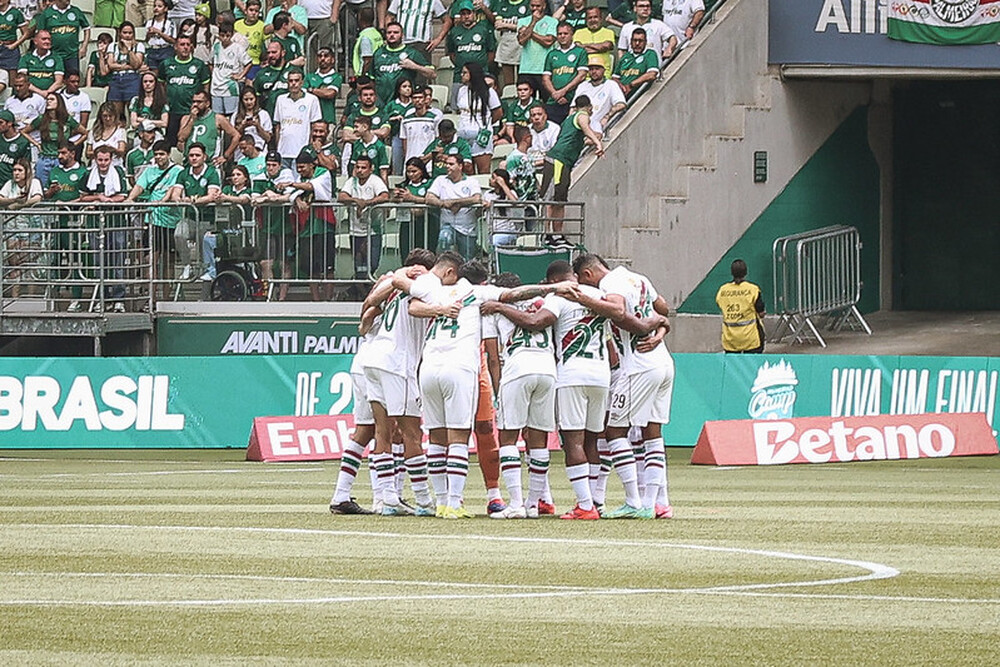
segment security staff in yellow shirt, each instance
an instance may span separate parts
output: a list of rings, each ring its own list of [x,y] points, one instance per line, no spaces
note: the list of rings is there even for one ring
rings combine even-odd
[[[756,285],[745,280],[747,273],[747,264],[741,259],[735,259],[731,266],[732,281],[721,286],[715,299],[723,315],[722,344],[725,353],[762,353],[764,348],[763,316],[765,309],[761,289]]]

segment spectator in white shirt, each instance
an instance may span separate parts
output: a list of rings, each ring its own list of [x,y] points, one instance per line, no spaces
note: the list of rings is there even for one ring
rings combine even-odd
[[[582,96],[589,98],[592,104],[592,111],[590,117],[591,130],[602,136],[609,120],[618,112],[626,108],[626,101],[620,86],[615,81],[605,78],[605,65],[601,59],[592,54],[589,60],[589,79],[578,86],[574,100]]]
[[[703,0],[663,0],[663,21],[674,33],[681,44],[691,39],[704,17],[705,7]]]
[[[311,123],[321,120],[322,116],[318,97],[303,90],[304,75],[300,70],[294,69],[287,74],[288,92],[279,96],[275,102],[273,124],[273,129],[277,150],[282,156],[283,164],[289,168],[293,166],[300,151],[309,144],[310,138]]]
[[[355,278],[359,280],[368,280],[375,275],[379,265],[382,245],[381,226],[372,217],[376,214],[371,211],[371,207],[388,201],[389,195],[387,186],[379,177],[374,175],[372,160],[366,155],[360,155],[355,162],[354,175],[345,183],[338,196],[338,201],[349,206],[351,241],[355,267]]]
[[[466,260],[474,258],[477,246],[478,211],[476,207],[482,203],[481,187],[478,181],[465,175],[461,156],[448,154],[445,158],[446,174],[437,177],[428,191],[426,199],[429,205],[441,208],[440,229],[438,247],[439,251],[455,248]]]

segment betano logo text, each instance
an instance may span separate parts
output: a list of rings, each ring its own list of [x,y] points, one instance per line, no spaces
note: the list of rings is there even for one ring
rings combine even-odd
[[[798,433],[795,424],[785,421],[765,421],[752,424],[758,465],[765,465],[789,463],[800,458],[812,463],[907,459],[926,457],[949,457],[955,450],[956,436],[948,426],[940,423],[926,423],[918,429],[908,424],[887,425],[881,427],[871,426],[847,427],[843,421],[833,421],[828,428],[809,428]]]

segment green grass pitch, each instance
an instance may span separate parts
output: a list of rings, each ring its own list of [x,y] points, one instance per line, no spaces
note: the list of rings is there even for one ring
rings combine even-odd
[[[669,521],[495,521],[485,518],[483,485],[474,465],[466,503],[481,517],[465,521],[408,518],[334,517],[326,509],[339,464],[266,464],[245,462],[240,451],[132,451],[0,452],[0,663],[6,665],[73,664],[526,664],[997,665],[1000,657],[1000,457],[811,466],[717,469],[688,465],[689,449],[669,451],[671,498],[677,517]],[[550,474],[558,509],[569,509],[571,495],[558,454]],[[360,501],[371,500],[365,469],[356,490]],[[622,499],[615,477],[609,481],[609,504]]]

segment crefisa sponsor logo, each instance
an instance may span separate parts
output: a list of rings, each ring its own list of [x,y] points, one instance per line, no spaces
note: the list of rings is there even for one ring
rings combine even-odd
[[[748,407],[748,414],[753,419],[769,420],[788,419],[793,417],[794,405],[797,397],[796,388],[798,381],[794,368],[783,359],[773,365],[765,361],[758,371],[751,389],[751,396]]]

